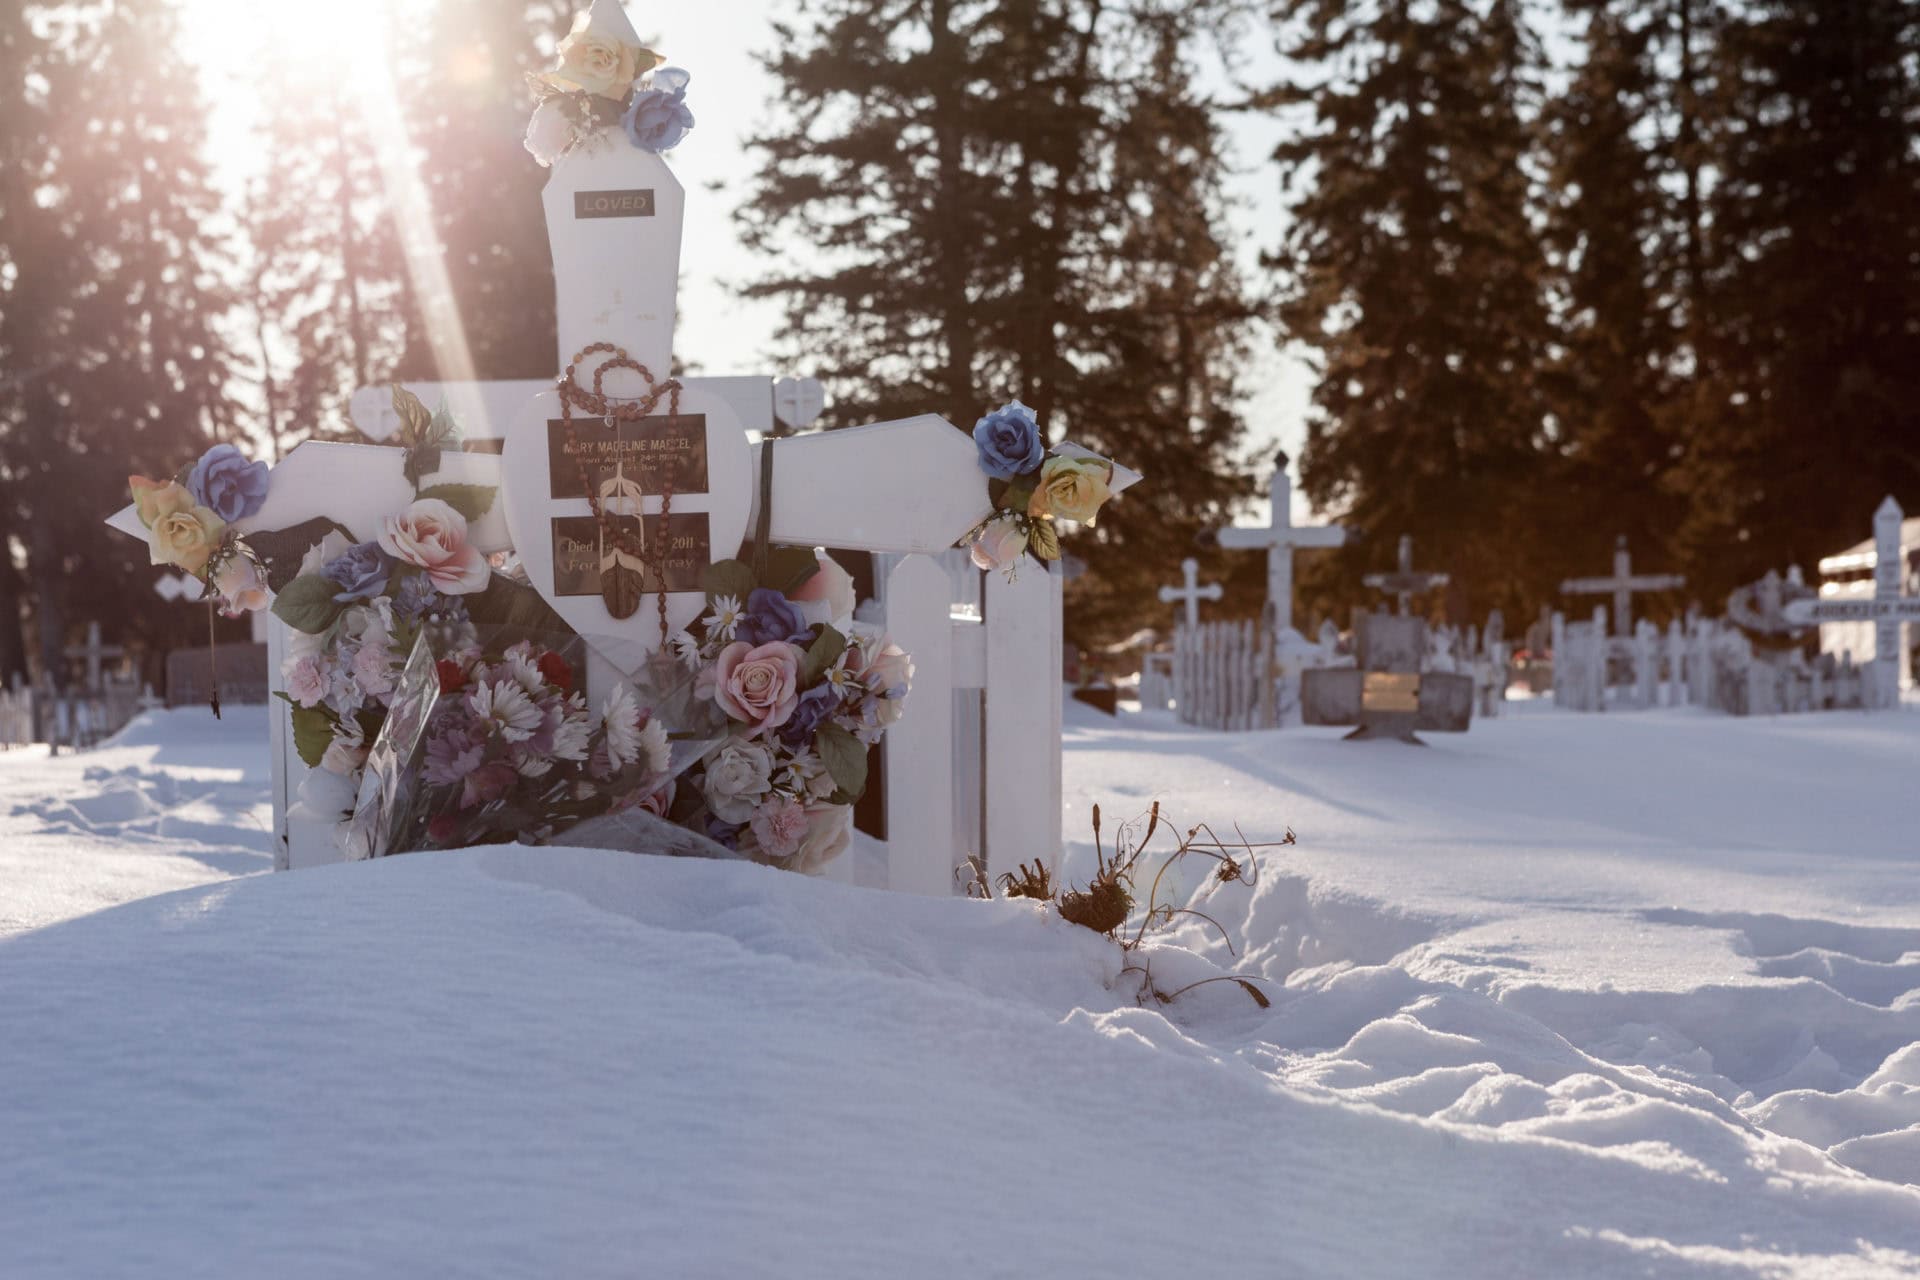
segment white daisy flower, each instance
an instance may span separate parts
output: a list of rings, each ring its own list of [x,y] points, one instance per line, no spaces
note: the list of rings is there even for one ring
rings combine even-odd
[[[683,629],[673,633],[666,642],[668,649],[678,661],[689,668],[697,668],[700,664],[701,658],[699,641],[689,632]]]
[[[469,704],[473,714],[489,728],[498,731],[506,741],[515,742],[530,738],[540,727],[544,716],[523,689],[509,680],[480,683],[469,696]]]
[[[710,635],[715,635],[727,640],[731,640],[745,612],[737,596],[719,596],[713,600],[713,612],[702,621]]]
[[[603,720],[610,766],[617,770],[639,759],[642,747],[638,708],[631,690],[623,683],[616,685],[605,706]]]
[[[667,730],[664,724],[656,719],[651,719],[639,735],[639,748],[645,772],[652,774],[667,772],[670,762],[670,750]]]

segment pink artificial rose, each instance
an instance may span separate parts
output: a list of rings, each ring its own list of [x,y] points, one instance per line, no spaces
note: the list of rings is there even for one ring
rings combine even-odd
[[[233,554],[226,559],[214,576],[212,585],[221,598],[223,610],[228,617],[237,617],[242,613],[258,611],[269,603],[269,588],[265,573],[257,561],[244,554]]]
[[[491,570],[479,551],[467,543],[467,523],[463,515],[439,499],[417,499],[403,514],[386,517],[378,542],[385,551],[401,561],[424,569],[435,588],[443,594],[458,595],[485,590]]]
[[[300,706],[311,708],[323,701],[327,693],[328,680],[321,658],[318,654],[309,654],[298,659],[285,669],[284,676],[287,694]]]
[[[664,819],[668,818],[677,792],[677,782],[669,778],[663,785],[640,799],[637,807],[656,816]]]
[[[789,797],[775,796],[762,803],[754,812],[749,825],[760,851],[770,858],[784,862],[798,852],[809,829],[808,813],[799,802]]]
[[[1002,516],[991,521],[981,530],[971,547],[971,560],[975,566],[985,571],[1003,570],[1011,568],[1028,546],[1029,537],[1025,528],[1012,516]]]
[[[714,662],[714,697],[722,709],[731,717],[750,726],[755,734],[785,725],[798,702],[798,668],[804,655],[796,646],[780,640],[753,647],[741,640],[725,646]]]
[[[788,594],[788,600],[798,607],[806,624],[824,623],[844,632],[849,624],[857,604],[855,585],[851,575],[834,560],[822,553],[817,552],[819,570],[802,585]]]

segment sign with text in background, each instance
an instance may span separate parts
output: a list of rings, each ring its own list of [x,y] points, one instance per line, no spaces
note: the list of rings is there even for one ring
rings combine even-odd
[[[707,419],[701,413],[675,416],[654,416],[638,419],[573,419],[571,434],[566,421],[557,419],[547,422],[550,496],[555,499],[586,498],[581,479],[582,454],[589,479],[597,494],[617,476],[634,483],[648,496],[662,496],[670,486],[674,494],[705,493],[708,489]]]
[[[660,515],[646,515],[643,526],[645,571],[641,591],[655,594],[663,589],[660,578],[663,568],[668,592],[700,592],[702,576],[712,562],[710,524],[708,512],[674,513],[670,517],[669,544],[663,564],[656,565],[662,531]],[[602,551],[599,524],[591,515],[553,518],[552,522],[553,588],[556,597],[601,595],[600,563]],[[630,530],[634,521],[629,517],[613,517],[616,527]]]

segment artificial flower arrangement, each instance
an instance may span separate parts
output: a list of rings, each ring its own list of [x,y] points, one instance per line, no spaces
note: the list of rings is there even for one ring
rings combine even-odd
[[[691,76],[682,69],[661,66],[661,56],[608,31],[596,30],[590,13],[581,13],[557,49],[558,63],[553,70],[528,77],[539,98],[525,136],[524,146],[542,166],[548,166],[617,125],[634,147],[656,153],[677,147],[695,123],[684,97]]]
[[[708,611],[692,630],[675,634],[669,648],[695,676],[697,696],[710,699],[726,717],[725,738],[688,773],[661,809],[676,821],[756,861],[805,872],[817,871],[847,848],[852,837],[853,806],[866,789],[868,750],[903,713],[913,671],[911,657],[879,631],[852,621],[856,595],[850,576],[833,560],[810,549],[773,548],[751,565],[739,560],[716,562],[705,575]]]
[[[595,717],[579,684],[585,656],[578,636],[556,635],[488,645],[477,636],[445,638],[422,633],[396,683],[391,712],[367,762],[348,842],[349,856],[364,858],[423,849],[464,847],[515,840],[535,844],[547,842],[586,819],[637,807],[661,814],[671,789],[676,754],[664,718],[643,705],[626,683],[616,685]]]
[[[1017,399],[979,419],[973,431],[980,468],[990,477],[989,496],[997,511],[962,540],[970,546],[972,562],[982,570],[1002,570],[1012,577],[1023,552],[1045,562],[1059,559],[1061,552],[1057,521],[1066,520],[1092,525],[1113,491],[1114,463],[1072,443],[1047,447],[1032,410]]]
[[[174,478],[159,481],[135,474],[128,481],[138,518],[147,529],[151,564],[175,567],[198,578],[212,592],[227,617],[264,608],[269,598],[267,572],[260,553],[232,527],[233,523],[256,514],[265,502],[268,488],[267,464],[248,460],[235,445],[215,444],[201,458]]]

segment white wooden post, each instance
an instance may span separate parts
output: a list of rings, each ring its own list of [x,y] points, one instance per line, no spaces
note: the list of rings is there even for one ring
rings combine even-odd
[[[1875,562],[1874,587],[1876,604],[1896,605],[1902,597],[1905,566],[1902,544],[1903,510],[1890,494],[1874,513]],[[1904,644],[1903,625],[1898,617],[1888,613],[1876,620],[1874,669],[1876,706],[1886,708],[1898,705],[1900,689],[1910,681],[1910,657]]]
[[[908,555],[894,568],[885,585],[888,633],[913,657],[914,684],[904,713],[884,739],[889,888],[931,895],[949,895],[954,889],[953,722],[954,648],[950,609],[950,581],[942,566],[925,555]]]
[[[1063,577],[1040,564],[1026,564],[1011,582],[998,572],[987,576],[984,606],[986,623],[985,702],[986,732],[983,786],[986,794],[985,853],[990,877],[1012,871],[1018,863],[1040,858],[1057,871],[1062,838],[1062,629]]]

